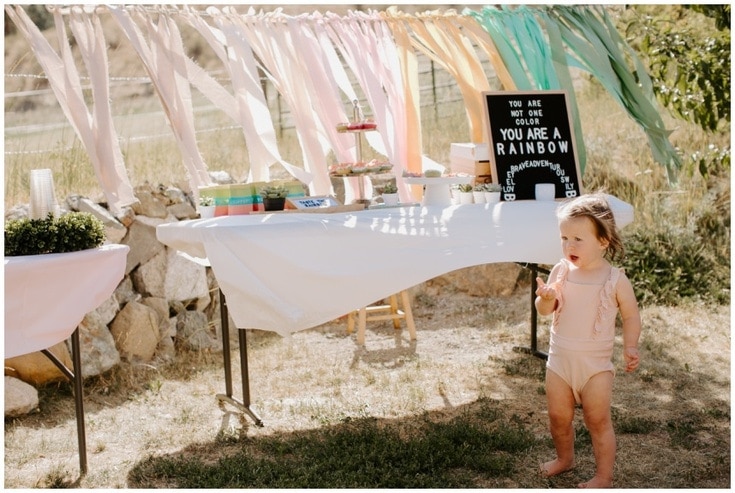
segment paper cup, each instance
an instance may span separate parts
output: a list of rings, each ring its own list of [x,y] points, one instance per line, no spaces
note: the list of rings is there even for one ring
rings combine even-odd
[[[555,184],[551,183],[540,183],[535,185],[535,199],[541,201],[551,201],[555,200]]]
[[[32,219],[45,219],[49,213],[58,214],[58,206],[56,200],[54,188],[52,171],[49,169],[38,169],[30,171],[30,209],[29,214]]]

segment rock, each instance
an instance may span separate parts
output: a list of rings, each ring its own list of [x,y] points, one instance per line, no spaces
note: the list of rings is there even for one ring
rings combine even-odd
[[[168,301],[176,300],[181,301],[194,299],[209,296],[209,291],[206,274],[206,268],[189,260],[178,254],[175,249],[167,248],[167,260],[164,284],[164,296]]]
[[[180,220],[188,219],[192,219],[197,217],[197,211],[190,203],[186,202],[179,202],[181,203],[176,203],[169,206],[167,208],[168,213]]]
[[[13,372],[13,375],[25,382],[37,386],[43,385],[47,383],[66,380],[66,377],[49,358],[39,351],[11,358],[5,359],[5,365],[6,369],[10,368]],[[72,370],[72,364],[71,355],[65,342],[61,342],[48,349],[63,365]]]
[[[221,171],[209,171],[208,174],[211,180],[216,184],[232,184],[236,182],[229,173],[225,171],[219,170]]]
[[[160,338],[158,316],[154,309],[136,301],[132,301],[125,305],[110,326],[110,330],[120,353],[122,357],[130,361],[137,359],[148,362],[152,359]]]
[[[102,374],[120,363],[120,354],[117,348],[113,337],[99,313],[93,311],[87,314],[79,326],[80,343],[82,370],[82,376],[85,378]]]
[[[165,280],[167,264],[167,249],[163,248],[156,255],[133,271],[131,277],[135,291],[145,296],[165,297]]]
[[[161,334],[165,334],[165,331],[163,329],[164,322],[167,322],[169,318],[169,303],[165,298],[161,297],[150,296],[142,299],[141,302],[147,306],[155,310],[155,311],[158,316],[159,324],[161,327]]]
[[[132,301],[139,301],[142,295],[135,291],[131,276],[126,276],[114,291],[113,296],[117,302],[118,306],[122,306]]]
[[[132,205],[134,212],[138,215],[146,216],[152,218],[164,218],[167,216],[166,203],[157,196],[149,189],[144,186],[140,187],[136,187],[135,193],[136,197],[140,202]]]
[[[142,216],[137,216],[128,229],[128,232],[122,242],[130,247],[130,250],[127,257],[126,274],[129,274],[135,267],[148,261],[154,256],[166,247],[158,241],[156,235],[156,227],[160,224],[167,222],[162,219],[158,219]]]
[[[108,324],[113,320],[119,311],[120,307],[120,303],[118,302],[117,298],[114,294],[111,296],[92,312],[96,313],[99,316],[102,324],[106,326]]]
[[[83,197],[79,197],[75,204],[78,211],[90,213],[102,222],[105,228],[107,243],[118,243],[124,238],[127,233],[126,227],[119,221],[106,209],[88,199]]]
[[[30,211],[30,204],[20,204],[16,205],[5,211],[5,221],[17,220],[29,217]]]
[[[131,206],[124,206],[120,212],[117,217],[120,222],[127,228],[134,222],[136,215],[134,211]]]
[[[169,199],[172,204],[180,203],[185,202],[190,202],[188,196],[184,191],[177,187],[167,187],[164,193]]]
[[[29,413],[38,407],[39,402],[37,389],[32,386],[16,378],[5,376],[4,389],[5,417],[10,417],[21,416]]]
[[[177,316],[176,328],[178,340],[190,348],[196,350],[211,350],[222,351],[221,344],[216,338],[213,329],[211,331],[207,318],[203,313],[195,311],[185,311]]]

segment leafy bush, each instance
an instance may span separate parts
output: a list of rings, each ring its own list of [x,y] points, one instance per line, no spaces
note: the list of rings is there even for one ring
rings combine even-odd
[[[730,273],[729,258],[718,251],[700,236],[689,231],[683,230],[677,231],[673,228],[667,229],[662,227],[657,229],[639,228],[631,235],[625,238],[626,254],[622,264],[633,285],[639,302],[643,305],[661,304],[666,305],[676,305],[684,298],[727,304],[730,299]]]
[[[663,105],[681,118],[695,123],[705,130],[717,131],[722,121],[729,122],[731,117],[730,77],[731,73],[730,52],[729,6],[712,6],[708,9],[695,9],[690,12],[686,6],[673,6],[663,9],[659,6],[637,6],[629,9],[632,18],[625,27],[626,37],[630,44],[646,59],[652,78],[654,92]],[[695,18],[694,10],[698,10],[713,19]]]
[[[105,240],[106,236],[103,223],[91,214],[83,212],[70,212],[56,219],[51,213],[44,219],[32,219],[28,218],[8,221],[5,226],[5,256],[15,256],[70,252],[90,249],[100,246]]]

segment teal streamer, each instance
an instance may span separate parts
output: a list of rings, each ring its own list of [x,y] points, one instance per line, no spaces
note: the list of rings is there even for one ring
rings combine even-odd
[[[558,34],[549,33],[548,40],[544,32],[544,26],[552,26],[552,31],[558,31],[543,11],[521,6],[512,9],[506,6],[501,9],[485,6],[480,13],[465,9],[463,14],[472,16],[490,35],[519,90],[566,90],[570,111],[570,119],[574,132],[576,153],[580,171],[583,176],[586,165],[586,153],[578,107],[563,45]]]
[[[551,49],[551,60],[559,81],[560,86],[566,91],[571,111],[572,124],[574,131],[577,156],[581,175],[583,176],[586,168],[586,149],[584,142],[580,115],[573,83],[569,68],[570,62],[575,64],[576,60],[571,57],[567,56],[558,27],[548,16],[546,12],[540,11],[539,16],[541,17],[546,28]]]
[[[578,57],[584,69],[596,77],[609,92],[646,133],[655,161],[665,166],[670,183],[676,182],[677,172],[681,166],[681,158],[669,140],[670,131],[666,129],[657,107],[655,96],[652,90],[652,84],[643,64],[632,49],[622,38],[604,10],[600,8],[593,9],[568,6],[559,6],[550,10],[550,17],[556,22],[564,42]],[[627,60],[632,60],[635,72],[630,71]]]

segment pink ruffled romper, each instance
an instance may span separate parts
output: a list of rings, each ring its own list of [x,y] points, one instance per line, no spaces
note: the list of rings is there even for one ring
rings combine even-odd
[[[612,361],[615,333],[615,321],[618,309],[615,293],[615,288],[620,277],[625,275],[622,269],[612,267],[609,277],[604,284],[581,284],[568,281],[569,261],[563,258],[557,266],[557,274],[555,280],[548,280],[556,286],[558,304],[552,319],[549,354],[546,367],[561,377],[572,389],[576,403],[581,404],[581,391],[592,376],[605,371],[615,372]]]

